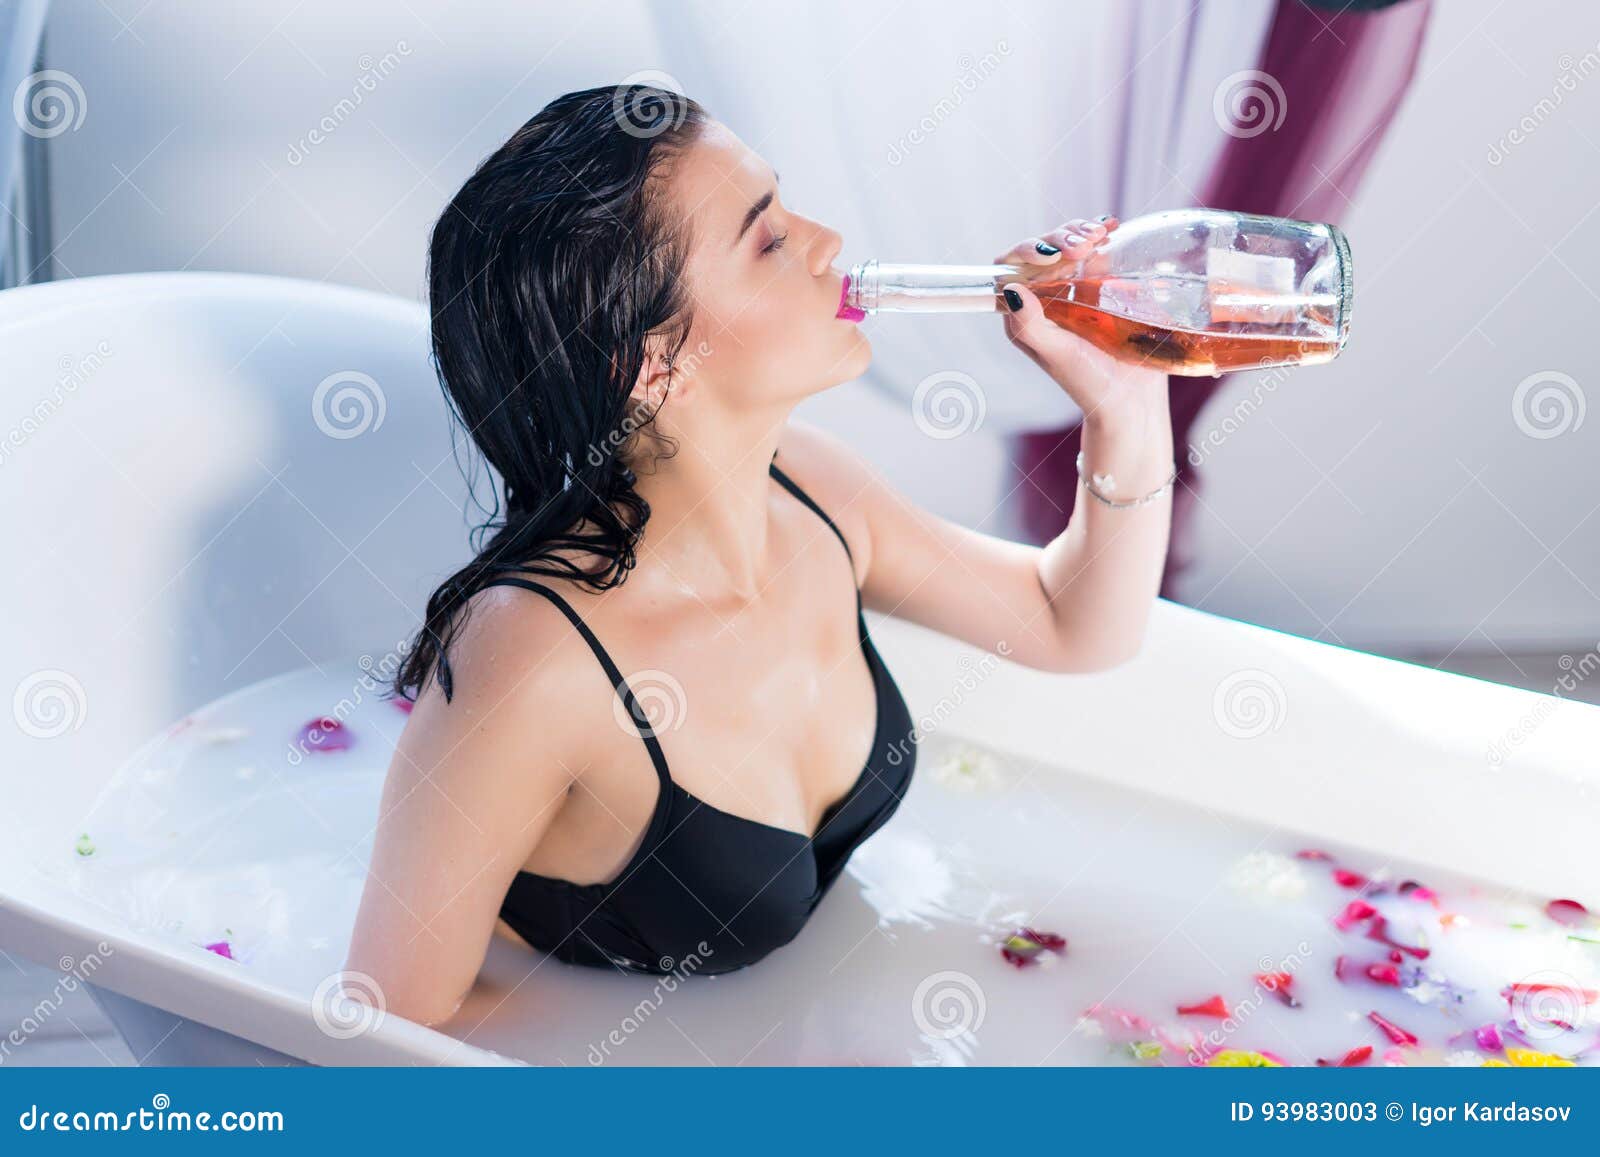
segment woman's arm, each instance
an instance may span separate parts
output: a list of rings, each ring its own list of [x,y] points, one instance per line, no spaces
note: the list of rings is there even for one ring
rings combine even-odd
[[[846,444],[808,424],[793,422],[784,443],[786,456],[802,464],[796,478],[845,515],[840,521],[861,540],[863,602],[876,610],[902,617],[1035,668],[1064,672],[1098,671],[1127,661],[1139,651],[1159,587],[1170,533],[1170,493],[1141,507],[1114,510],[1088,495],[1081,480],[1069,525],[1043,548],[986,535],[921,510],[890,486]],[[1173,439],[1165,372],[1124,364],[1046,319],[1037,298],[1024,287],[1016,290],[1024,306],[1005,317],[1008,337],[1072,396],[1085,414],[1082,444],[1086,472],[1114,476],[1111,496],[1120,501],[1148,493],[1166,482],[1173,469]],[[1105,225],[1077,220],[1040,238],[1029,238],[996,262],[1048,266],[1086,255],[1108,232]],[[1056,245],[1063,253],[1042,256],[1033,247],[1037,239]]]
[[[496,600],[509,594],[504,587],[480,596],[451,651],[455,695],[447,705],[435,682],[420,696],[397,745],[383,789],[370,866],[344,968],[372,977],[388,1011],[429,1026],[454,1017],[478,976],[503,900],[518,869],[526,862],[563,803],[573,778],[567,767],[577,758],[563,721],[573,717],[564,702],[560,663],[547,660],[531,665],[503,662],[504,655],[550,656],[566,632],[558,615],[499,615]],[[349,995],[361,1000],[363,984],[349,986]]]

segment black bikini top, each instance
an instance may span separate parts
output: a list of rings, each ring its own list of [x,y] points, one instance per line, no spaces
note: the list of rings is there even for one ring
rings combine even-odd
[[[673,782],[660,745],[626,681],[596,637],[566,601],[546,585],[504,575],[487,585],[514,585],[540,593],[560,608],[596,654],[645,743],[659,780],[658,797],[641,844],[612,882],[585,884],[519,871],[502,903],[500,915],[527,943],[566,962],[658,974],[673,972],[717,974],[748,966],[795,938],[855,850],[890,818],[911,782],[916,752],[912,721],[904,699],[870,639],[857,589],[857,619],[860,642],[875,687],[877,718],[872,753],[852,788],[826,810],[814,836],[733,815],[702,801]],[[831,519],[773,461],[768,472],[824,520],[850,554],[848,544]]]

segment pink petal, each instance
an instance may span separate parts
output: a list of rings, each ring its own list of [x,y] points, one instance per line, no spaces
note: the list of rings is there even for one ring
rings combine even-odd
[[[1178,1006],[1177,1010],[1179,1014],[1205,1015],[1225,1019],[1230,1015],[1223,997],[1217,994],[1198,1004]]]
[[[397,696],[390,700],[396,708],[405,714],[409,715],[413,710],[415,705],[413,701],[402,696]]]
[[[1106,1008],[1097,1002],[1087,1008],[1082,1015],[1086,1019],[1094,1019],[1115,1029],[1124,1029],[1147,1035],[1152,1035],[1158,1033],[1147,1019],[1136,1013],[1121,1008]]]
[[[235,959],[231,951],[231,947],[227,941],[219,941],[204,946],[207,950],[229,959]]]
[[[1367,976],[1378,983],[1399,986],[1400,980],[1397,967],[1391,963],[1377,963],[1368,965],[1365,971]]]
[[[1065,952],[1067,942],[1064,937],[1054,933],[1041,931],[1026,927],[1019,927],[1006,938],[1001,947],[1002,957],[1019,968],[1033,964],[1044,951],[1051,951],[1060,954]]]
[[[1583,904],[1569,899],[1557,899],[1549,902],[1544,909],[1549,917],[1562,925],[1581,927],[1587,925],[1592,917]]]
[[[1348,1067],[1363,1064],[1372,1056],[1373,1046],[1369,1045],[1363,1045],[1350,1049],[1339,1061],[1331,1061],[1318,1058],[1316,1062],[1317,1066],[1329,1066]]]
[[[1300,1002],[1290,993],[1290,987],[1293,979],[1292,974],[1286,972],[1256,973],[1255,978],[1258,984],[1275,994],[1286,1005],[1290,1007],[1300,1007]]]
[[[1433,890],[1414,881],[1408,880],[1399,885],[1397,891],[1402,895],[1408,895],[1416,899],[1431,903],[1437,906],[1439,902],[1438,895]]]
[[[1324,851],[1313,849],[1304,849],[1296,853],[1297,858],[1308,860],[1330,861],[1334,858]]]
[[[1340,886],[1348,888],[1358,888],[1367,882],[1365,877],[1357,873],[1341,868],[1335,868],[1332,873],[1335,880]]]
[[[1334,918],[1334,923],[1341,931],[1347,930],[1356,923],[1377,915],[1377,909],[1365,901],[1358,898],[1350,901],[1339,915]]]
[[[301,727],[298,734],[298,743],[303,751],[330,752],[347,750],[354,744],[354,736],[339,719],[323,716],[309,722]]]
[[[1564,1004],[1566,998],[1579,997],[1584,1004],[1592,1004],[1600,999],[1600,992],[1569,985],[1536,983],[1515,983],[1500,991],[1512,1005],[1519,999],[1525,1001],[1544,992],[1552,992],[1562,995]]]
[[[1377,940],[1403,952],[1410,954],[1420,959],[1426,959],[1430,954],[1430,949],[1424,947],[1401,944],[1390,938],[1387,932],[1387,920],[1380,915],[1375,917],[1369,927],[1367,934],[1369,938]]]
[[[1498,1027],[1492,1023],[1478,1027],[1474,1032],[1474,1039],[1479,1048],[1491,1052],[1497,1053],[1503,1050],[1504,1042]]]
[[[1368,1018],[1383,1031],[1388,1038],[1396,1044],[1409,1045],[1418,1045],[1418,1038],[1412,1033],[1389,1021],[1376,1011],[1371,1011]]]

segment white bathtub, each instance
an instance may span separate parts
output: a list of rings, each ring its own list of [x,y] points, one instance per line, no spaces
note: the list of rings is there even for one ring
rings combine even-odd
[[[466,557],[463,485],[448,444],[444,407],[427,359],[425,310],[417,303],[289,279],[215,274],[154,274],[83,279],[1,293],[0,515],[6,528],[4,663],[14,716],[0,732],[7,830],[0,839],[0,946],[88,981],[145,1063],[576,1063],[582,1038],[601,1039],[641,998],[640,979],[538,961],[525,948],[494,942],[465,1041],[388,1016],[354,1036],[329,1031],[313,1005],[313,978],[340,966],[349,925],[326,928],[300,965],[262,973],[97,901],[72,844],[115,773],[188,712],[281,673],[310,698],[349,689],[354,660],[405,640],[431,587]],[[615,1048],[622,1063],[904,1063],[927,1040],[905,1008],[942,943],[971,950],[972,930],[894,910],[885,880],[915,874],[916,854],[951,840],[939,827],[966,809],[932,773],[940,754],[971,741],[1034,765],[1129,788],[1271,830],[1554,897],[1600,885],[1600,709],[1318,644],[1161,602],[1139,659],[1100,677],[1053,676],[1008,665],[902,622],[872,617],[877,642],[927,735],[918,777],[901,815],[868,844],[800,939],[751,971],[688,982],[664,1017]],[[1007,1026],[1008,979],[990,986],[991,1028],[964,1043],[964,1058],[994,1065],[1068,1059]],[[357,834],[376,803],[384,752],[380,741],[315,788],[343,801]],[[304,896],[263,856],[253,878],[290,913]],[[266,809],[286,845],[315,848],[320,832]],[[343,384],[365,395],[368,410],[341,414],[333,399]],[[879,939],[920,948],[875,959]],[[257,825],[252,848],[272,848],[276,829]],[[353,911],[350,862],[337,907]],[[206,716],[220,725],[249,694]]]

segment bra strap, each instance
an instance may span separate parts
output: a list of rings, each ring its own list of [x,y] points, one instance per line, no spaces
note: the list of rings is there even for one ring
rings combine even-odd
[[[776,464],[775,459],[769,465],[769,473],[797,498],[819,516],[839,539],[851,561],[852,573],[854,573],[853,558],[847,541],[837,526],[821,507],[780,468]]]
[[[633,721],[636,730],[645,744],[664,788],[672,782],[666,760],[653,729],[622,674],[593,632],[562,596],[545,585],[514,576],[499,576],[483,586],[511,585],[539,593],[557,606],[584,638],[600,662]]]

